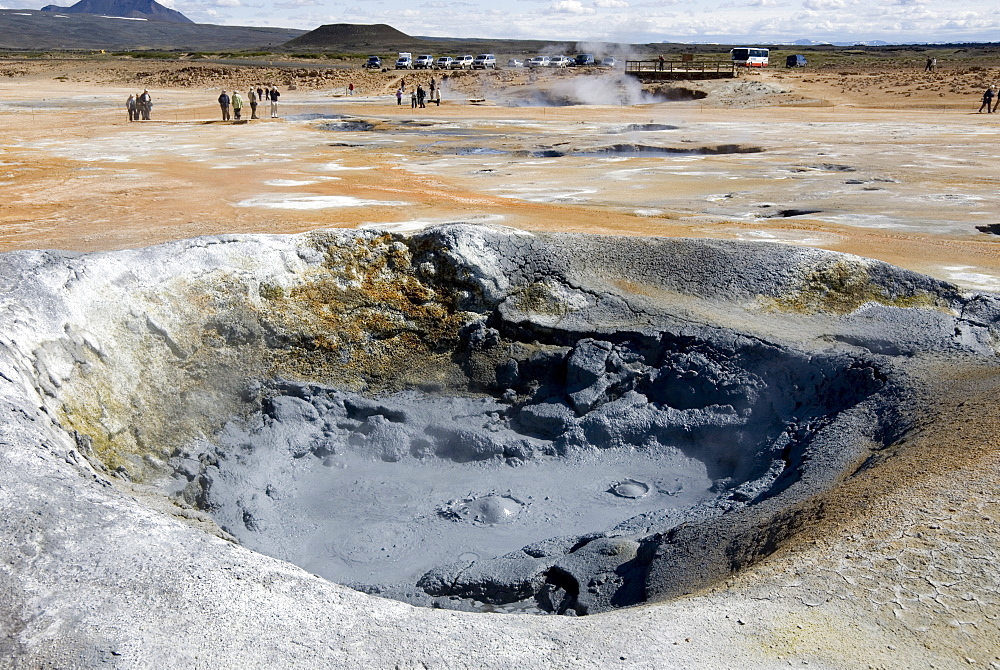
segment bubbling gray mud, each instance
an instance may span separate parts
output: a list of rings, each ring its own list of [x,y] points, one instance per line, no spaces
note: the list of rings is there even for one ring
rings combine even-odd
[[[283,382],[255,389],[259,411],[245,422],[230,422],[210,445],[197,446],[171,461],[178,474],[173,490],[209,512],[247,547],[294,562],[328,579],[423,604],[483,608],[481,603],[518,609],[583,613],[642,601],[641,583],[649,558],[636,555],[653,532],[733,512],[777,494],[797,477],[792,465],[802,458],[811,440],[837,413],[864,400],[884,385],[877,365],[862,358],[807,356],[746,340],[726,348],[694,340],[676,341],[664,335],[643,341],[580,339],[572,345],[522,343],[520,357],[507,345],[484,396],[460,397],[412,390],[374,398],[321,386]],[[459,354],[468,358],[502,347],[500,331],[478,324],[465,331]],[[563,584],[571,579],[578,587],[554,604],[547,596],[548,573],[558,566]],[[631,547],[625,554],[578,551],[598,538]],[[491,576],[464,585],[460,577],[472,567]],[[591,593],[579,593],[582,580]]]

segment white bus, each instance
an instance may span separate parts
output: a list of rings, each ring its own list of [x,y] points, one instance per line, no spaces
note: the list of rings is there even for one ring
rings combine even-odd
[[[747,67],[767,67],[769,63],[769,49],[763,48],[744,48],[735,48],[731,50],[731,58],[734,64]]]

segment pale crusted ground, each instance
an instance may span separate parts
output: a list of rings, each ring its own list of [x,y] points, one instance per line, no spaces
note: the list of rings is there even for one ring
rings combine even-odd
[[[740,576],[712,596],[740,593],[753,600],[772,600],[788,604],[787,627],[770,629],[766,646],[773,654],[787,657],[848,655],[835,663],[843,667],[1000,667],[1000,598],[997,591],[1000,505],[997,497],[1000,460],[995,398],[999,380],[994,367],[960,380],[928,363],[950,392],[935,412],[878,467],[856,477],[827,497],[825,523],[804,533],[796,544]],[[884,639],[880,646],[851,648],[854,626],[871,629]]]
[[[734,83],[705,86],[712,93],[703,101],[630,106],[507,107],[499,91],[529,86],[527,73],[464,75],[450,82],[445,105],[414,113],[389,98],[398,74],[346,72],[297,76],[295,91],[276,69],[174,72],[192,64],[128,63],[122,66],[74,62],[2,63],[0,89],[0,250],[57,247],[84,251],[138,246],[202,234],[226,232],[294,232],[327,226],[457,220],[495,220],[521,228],[640,235],[739,237],[819,246],[874,257],[957,282],[965,288],[1000,289],[1000,239],[975,228],[996,223],[998,116],[976,115],[982,85],[1000,77],[990,70],[915,72],[774,70]],[[776,661],[835,667],[1000,667],[998,536],[997,369],[987,368],[977,378],[950,379],[947,368],[935,371],[947,401],[880,467],[861,474],[829,497],[824,522],[770,559],[691,602],[730,603],[745,645]],[[544,141],[583,142],[594,129],[584,123],[671,123],[685,130],[660,143],[738,141],[767,147],[757,160],[722,155],[697,159],[698,170],[672,173],[649,159],[640,159],[630,180],[606,182],[589,159],[491,164],[488,157],[449,162],[422,149],[426,138],[344,147],[358,137],[318,131],[307,123],[267,119],[244,126],[216,123],[218,89],[280,77],[283,113],[340,113],[392,123],[410,120],[450,121],[493,128],[480,145],[511,147],[544,125]],[[155,93],[154,122],[128,125],[121,105],[127,93],[145,84]],[[310,208],[269,207],[290,189],[300,198],[350,197],[376,201],[365,206]],[[763,219],[738,212],[789,205],[820,205],[836,214]],[[863,179],[858,189],[844,189],[844,176],[821,167],[849,163]],[[346,101],[340,88],[352,80],[366,98]],[[547,86],[572,75],[547,72],[534,86]],[[757,174],[758,165],[773,171],[766,180]],[[526,184],[552,194],[515,188]]]

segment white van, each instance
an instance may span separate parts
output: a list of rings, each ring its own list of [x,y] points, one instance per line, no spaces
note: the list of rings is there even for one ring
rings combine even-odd
[[[395,69],[413,69],[412,54],[408,52],[400,52],[396,61],[395,65]]]

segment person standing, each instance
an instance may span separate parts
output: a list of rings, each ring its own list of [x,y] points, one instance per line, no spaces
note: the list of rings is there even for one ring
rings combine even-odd
[[[348,86],[348,92],[349,96],[353,96],[355,88],[353,82],[350,82]]]
[[[241,112],[243,105],[243,100],[238,91],[233,91],[232,98],[232,104],[234,119],[238,121],[241,120]]]
[[[278,99],[280,94],[276,86],[271,88],[270,93],[270,104],[271,118],[278,118]]]
[[[403,89],[401,86],[397,88],[396,93],[397,105],[401,106],[402,102],[403,94]]]
[[[129,122],[136,120],[137,115],[137,111],[136,100],[134,95],[130,94],[126,102],[126,106],[128,117]]]
[[[992,113],[991,107],[995,92],[995,85],[992,85],[987,88],[983,94],[981,107],[979,108],[978,113],[982,113],[984,108],[986,109],[987,113]]]
[[[264,95],[264,89],[258,85],[257,89],[256,90],[257,94],[257,98],[259,102],[263,102],[265,100]]]
[[[661,53],[658,57],[658,67],[659,71],[663,71],[665,62],[664,56]]]
[[[415,89],[410,91],[410,97],[411,109],[416,109],[417,105],[416,91]]]
[[[142,120],[150,120],[152,101],[148,89],[145,88],[139,99],[141,104],[140,108]]]
[[[219,104],[221,108],[222,116],[223,121],[230,121],[230,98],[224,89],[218,99]]]
[[[426,97],[426,93],[422,86],[418,85],[416,90],[417,102],[419,108],[426,108],[425,101]]]
[[[441,102],[441,98],[440,87],[436,87],[438,88],[433,89],[431,97],[432,101],[439,107]]]
[[[258,95],[255,89],[251,87],[248,93],[248,99],[251,110],[251,120],[260,118],[257,115],[258,99]]]

